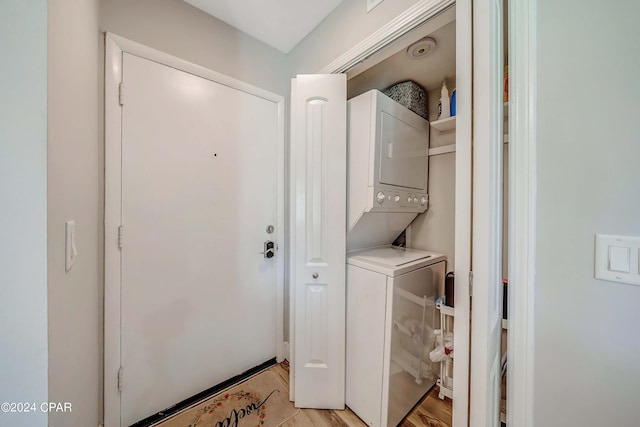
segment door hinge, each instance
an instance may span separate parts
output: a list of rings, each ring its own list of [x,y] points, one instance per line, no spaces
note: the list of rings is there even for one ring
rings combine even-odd
[[[122,249],[123,247],[124,233],[124,228],[123,226],[119,226],[118,229],[118,245],[119,249]]]
[[[123,391],[122,390],[123,380],[123,369],[121,366],[118,371],[117,380],[117,387],[119,392]]]
[[[472,296],[473,294],[473,273],[471,270],[469,273],[469,296]]]
[[[119,99],[119,105],[123,106],[124,104],[124,86],[123,82],[120,82],[119,85],[119,91],[118,95]]]

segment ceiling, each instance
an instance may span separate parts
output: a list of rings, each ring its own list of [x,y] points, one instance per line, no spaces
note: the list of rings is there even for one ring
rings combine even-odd
[[[455,83],[456,67],[455,57],[456,53],[456,44],[455,21],[448,24],[429,34],[437,43],[436,49],[429,55],[421,59],[412,59],[406,53],[407,46],[417,40],[411,40],[398,51],[383,61],[350,79],[348,83],[348,98],[354,97],[371,89],[383,90],[396,83],[408,80],[412,80],[428,91],[440,88],[444,79],[450,84]]]
[[[183,0],[193,6],[211,15],[287,54],[328,15],[344,0],[224,0]]]

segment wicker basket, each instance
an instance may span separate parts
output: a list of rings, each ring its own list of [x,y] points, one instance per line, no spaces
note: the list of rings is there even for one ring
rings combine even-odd
[[[382,93],[419,115],[428,120],[427,95],[425,90],[416,83],[412,81],[406,81],[404,82],[398,83],[382,91]]]

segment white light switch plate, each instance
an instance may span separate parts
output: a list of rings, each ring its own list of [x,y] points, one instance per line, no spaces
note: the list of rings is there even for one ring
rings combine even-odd
[[[640,237],[596,234],[595,241],[595,278],[610,281],[635,285],[640,286]]]
[[[67,221],[65,224],[65,271],[69,271],[73,265],[74,262],[77,255],[77,251],[75,241],[75,221]]]

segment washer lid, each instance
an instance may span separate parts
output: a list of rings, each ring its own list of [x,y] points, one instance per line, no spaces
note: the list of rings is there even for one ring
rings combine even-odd
[[[432,253],[393,246],[388,247],[369,249],[353,253],[349,258],[359,259],[386,265],[390,267],[396,267],[415,261],[432,257]]]
[[[415,268],[419,268],[445,259],[445,255],[437,253],[393,246],[382,247],[355,251],[348,254],[347,259],[347,264],[358,266],[392,276],[402,274]]]

